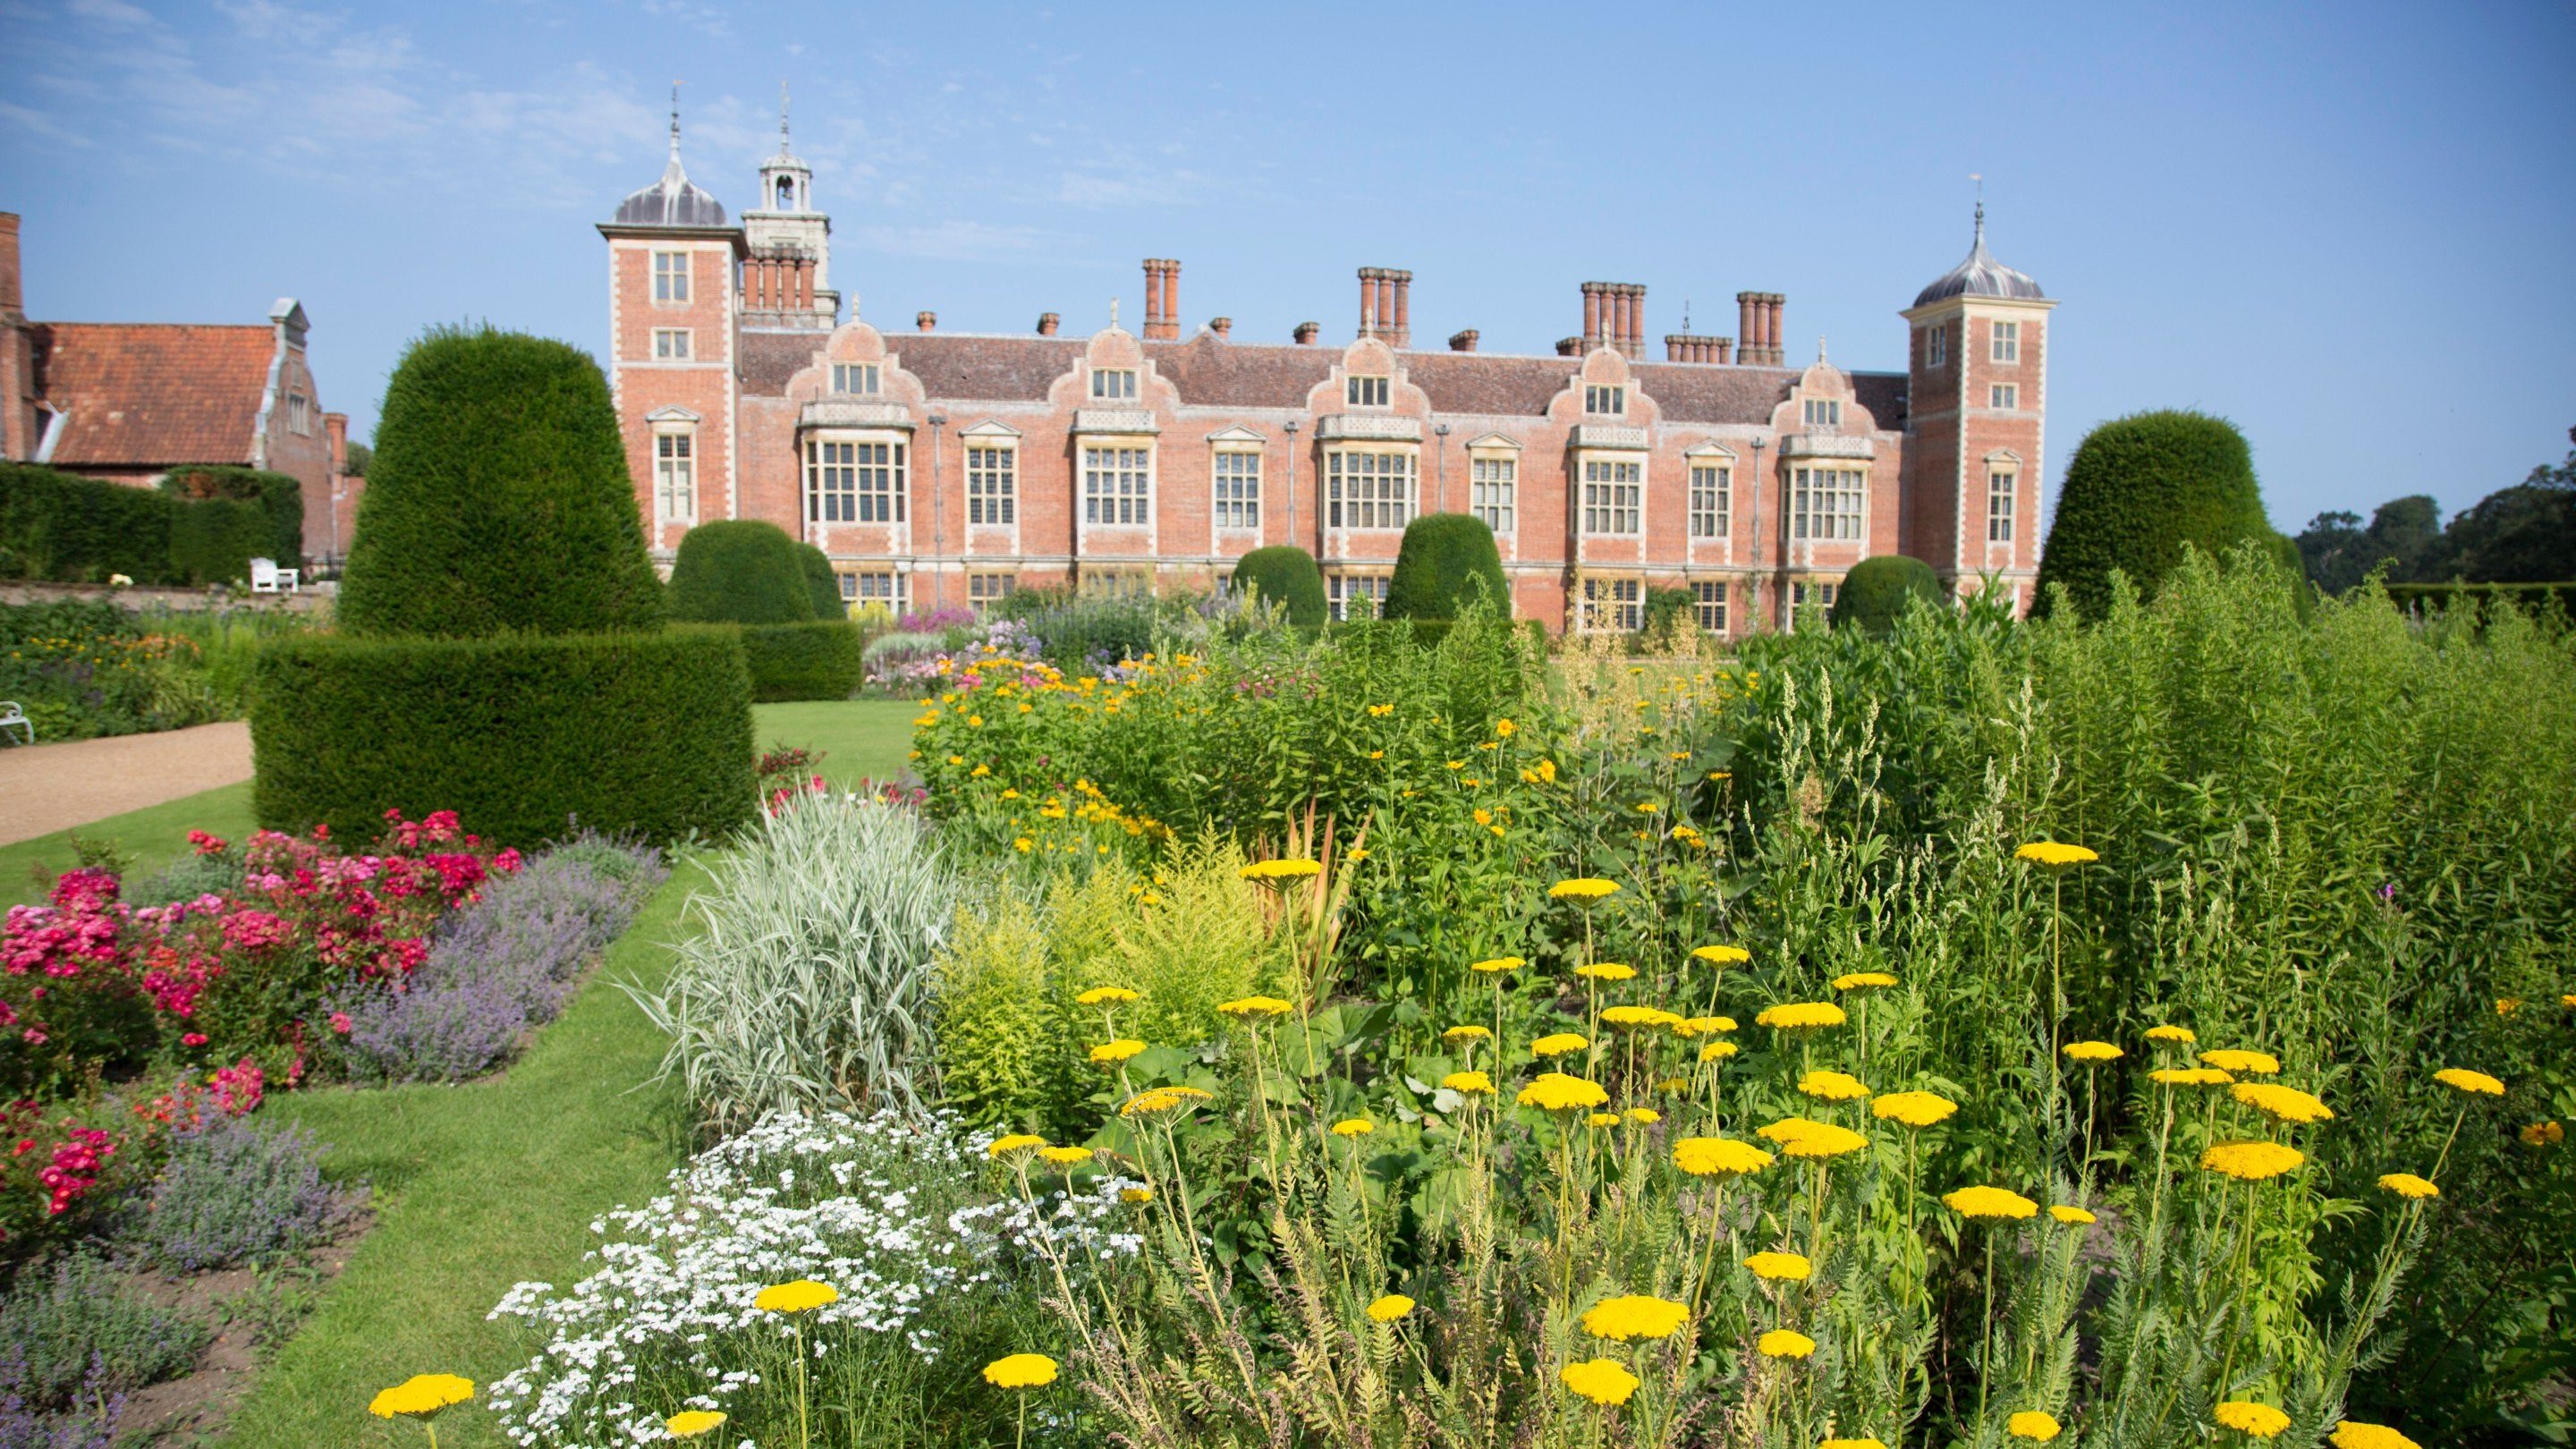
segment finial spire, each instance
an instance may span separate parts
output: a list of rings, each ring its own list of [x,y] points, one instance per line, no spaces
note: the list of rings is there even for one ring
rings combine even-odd
[[[790,117],[790,95],[788,82],[782,78],[780,89],[781,96],[780,115],[781,149],[782,156],[791,154],[789,121]]]
[[[1113,296],[1110,300],[1110,327],[1115,330],[1119,324],[1119,297]]]
[[[671,87],[670,141],[671,159],[675,165],[679,159],[681,134],[679,112],[680,81],[675,79]]]
[[[1818,345],[1818,364],[1822,366],[1828,364],[1827,345],[1826,338],[1820,334]]]
[[[1686,336],[1690,331],[1689,317],[1690,313],[1690,301],[1686,296],[1683,309],[1681,330]]]
[[[1982,173],[1971,173],[1971,179],[1976,185],[1975,222],[1975,240],[1978,245],[1982,245],[1983,214],[1982,189]]]

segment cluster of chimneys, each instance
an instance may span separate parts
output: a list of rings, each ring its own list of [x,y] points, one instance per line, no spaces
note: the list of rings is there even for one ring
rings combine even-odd
[[[1734,338],[1677,333],[1664,336],[1667,362],[1780,366],[1785,358],[1780,342],[1784,294],[1739,292],[1741,349]],[[1647,288],[1641,283],[1583,282],[1583,332],[1557,342],[1558,354],[1578,357],[1605,345],[1635,359],[1644,352],[1644,300]],[[1379,337],[1398,349],[1410,348],[1409,270],[1363,266],[1360,270],[1360,337]],[[1178,259],[1144,259],[1145,313],[1141,334],[1144,340],[1178,340],[1180,331],[1177,295]],[[1451,352],[1476,352],[1481,333],[1471,327],[1448,338]],[[1314,345],[1320,336],[1319,322],[1300,322],[1292,334],[1297,345]],[[1049,311],[1040,315],[1035,331],[1045,338],[1059,335],[1061,314]],[[1220,317],[1209,320],[1206,328],[1220,339],[1231,338],[1232,318]],[[936,313],[924,309],[915,318],[920,332],[935,331]]]

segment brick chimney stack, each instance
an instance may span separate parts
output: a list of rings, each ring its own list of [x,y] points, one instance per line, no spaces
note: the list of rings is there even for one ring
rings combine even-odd
[[[1317,340],[1320,330],[1320,324],[1312,320],[1298,323],[1293,334],[1295,343],[1299,345],[1313,345]]]
[[[1668,361],[1701,364],[1723,364],[1729,360],[1733,345],[1733,338],[1688,334],[1667,334],[1664,339]]]
[[[1452,335],[1448,342],[1449,349],[1454,352],[1472,353],[1477,351],[1480,334],[1477,329],[1466,329]]]
[[[917,313],[916,322],[917,330],[923,333],[929,333],[934,331],[936,326],[936,312],[929,310],[924,310]]]
[[[21,216],[13,212],[0,212],[0,324],[23,322],[23,289],[20,244]]]
[[[37,448],[32,370],[32,340],[23,327],[23,290],[20,251],[20,215],[14,212],[0,212],[0,459],[28,460]]]
[[[1766,298],[1765,346],[1769,365],[1778,366],[1785,364],[1785,352],[1783,344],[1783,313],[1785,302],[1785,294],[1771,293]]]
[[[1564,357],[1582,357],[1587,351],[1590,344],[1597,342],[1598,338],[1589,338],[1578,336],[1569,336],[1558,341],[1556,345],[1557,355]]]
[[[1036,326],[1037,334],[1042,337],[1053,337],[1058,335],[1061,322],[1060,314],[1055,312],[1046,312],[1039,315]]]
[[[1412,273],[1405,269],[1395,269],[1388,273],[1393,289],[1393,327],[1391,343],[1397,349],[1410,349],[1409,290]]]
[[[1742,342],[1740,361],[1746,365],[1754,365],[1760,362],[1761,346],[1761,330],[1757,317],[1761,294],[1746,291],[1738,293],[1736,299],[1739,305],[1739,336]]]
[[[1230,340],[1230,334],[1233,323],[1231,318],[1222,316],[1210,319],[1207,325],[1208,330],[1221,340]]]
[[[1645,349],[1644,314],[1647,285],[1631,283],[1622,287],[1623,321],[1621,351],[1632,359],[1641,359]]]
[[[1176,259],[1144,259],[1145,315],[1141,335],[1144,340],[1176,340],[1179,334],[1177,307],[1177,277],[1181,265]]]
[[[1409,285],[1412,274],[1407,270],[1379,267],[1358,268],[1361,311],[1359,336],[1377,337],[1400,349],[1409,347]]]
[[[1603,282],[1589,281],[1581,284],[1583,298],[1582,331],[1578,340],[1583,353],[1603,345],[1606,316],[1605,296],[1611,285]]]

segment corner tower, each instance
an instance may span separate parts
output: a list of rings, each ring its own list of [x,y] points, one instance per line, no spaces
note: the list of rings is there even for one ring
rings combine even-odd
[[[736,467],[733,431],[738,265],[745,239],[713,196],[689,182],[682,163],[675,91],[668,162],[660,181],[631,193],[599,229],[609,248],[610,376],[649,548],[666,569],[682,535],[699,521],[735,517]]]
[[[811,328],[827,331],[837,323],[839,294],[828,287],[829,217],[813,207],[811,168],[792,152],[786,90],[781,87],[780,149],[761,166],[759,204],[741,215],[748,255],[743,271],[745,325],[775,328]]]
[[[1906,508],[1899,548],[1930,563],[1954,590],[1973,590],[1988,573],[2026,610],[2037,571],[2041,510],[2049,314],[2055,305],[2032,278],[1997,261],[1986,246],[1980,200],[1970,254],[1924,289],[1902,316],[1910,323]]]

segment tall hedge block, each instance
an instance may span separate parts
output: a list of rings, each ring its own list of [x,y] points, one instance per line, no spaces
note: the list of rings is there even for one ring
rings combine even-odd
[[[653,634],[506,636],[478,639],[370,639],[331,634],[280,639],[258,653],[252,717],[256,815],[264,827],[301,833],[323,822],[344,840],[371,839],[389,808],[415,818],[432,809],[455,809],[470,830],[524,847],[564,836],[573,823],[668,842],[694,829],[715,832],[745,824],[756,805],[749,672],[736,630],[672,629]]]
[[[267,522],[267,535],[251,552],[251,556],[265,556],[292,568],[300,560],[303,544],[304,507],[301,482],[290,475],[236,465],[198,464],[171,469],[160,481],[162,491],[193,501],[230,500],[255,504]]]
[[[816,617],[813,597],[797,542],[774,524],[752,520],[727,520],[698,525],[682,536],[670,580],[670,609],[675,620],[763,625],[810,621]]]
[[[740,630],[755,702],[848,699],[866,677],[863,644],[858,626],[845,617],[794,623],[750,626]]]
[[[1926,562],[1904,555],[1878,555],[1863,560],[1849,569],[1841,583],[1828,621],[1835,629],[1856,625],[1875,635],[1886,635],[1902,615],[1910,599],[1917,598],[1934,607],[1945,605],[1946,597],[1936,573]]]
[[[2190,410],[2138,413],[2102,424],[2083,440],[2070,464],[2045,547],[2033,614],[2044,614],[2053,607],[2053,588],[2062,584],[2083,617],[2096,618],[2109,606],[2111,572],[2123,571],[2144,597],[2151,597],[2190,546],[2217,558],[2248,539],[2277,554],[2276,536],[2265,515],[2248,444],[2234,424]]]
[[[810,543],[800,543],[796,546],[816,619],[840,620],[848,618],[848,609],[841,596],[839,580],[826,554],[818,547]]]
[[[411,345],[388,386],[338,605],[340,625],[356,634],[479,637],[511,631],[557,634],[657,628],[665,619],[661,586],[649,562],[622,440],[605,379],[588,355],[566,343],[488,329],[435,329]]]
[[[1383,616],[1390,619],[1453,620],[1462,602],[1481,593],[1491,608],[1508,617],[1511,598],[1494,537],[1489,525],[1469,514],[1443,513],[1418,516],[1405,529],[1389,586]]]
[[[1312,555],[1291,544],[1254,549],[1236,561],[1232,586],[1238,591],[1255,589],[1261,602],[1285,604],[1288,624],[1316,629],[1325,623],[1328,615],[1326,593],[1320,569]]]

